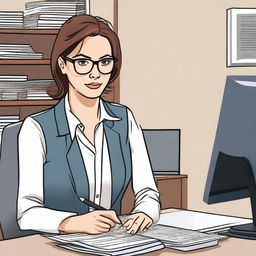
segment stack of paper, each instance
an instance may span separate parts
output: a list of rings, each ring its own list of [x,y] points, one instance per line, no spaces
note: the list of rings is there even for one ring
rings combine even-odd
[[[22,29],[23,27],[23,11],[0,11],[0,28],[9,28]]]
[[[167,226],[161,225],[156,225],[146,231],[141,233],[142,236],[151,237],[162,241],[165,247],[179,250],[184,251],[189,251],[217,245],[219,240],[222,240],[228,238],[225,236],[214,234],[207,234],[202,232],[185,229]]]
[[[140,236],[135,235],[135,236],[129,234],[122,229],[114,228],[110,232],[97,235],[90,235],[82,233],[77,233],[64,235],[48,236],[47,237],[53,240],[60,242],[58,246],[75,251],[84,253],[95,254],[99,256],[104,255],[117,255],[128,256],[137,255],[150,252],[157,250],[163,249],[164,245],[156,239],[152,238],[147,238]]]
[[[0,141],[1,143],[2,134],[4,127],[12,123],[18,122],[19,120],[19,116],[17,115],[9,116],[1,115],[0,118]]]
[[[27,44],[0,44],[0,59],[43,59],[43,54],[41,53],[35,53],[31,45]]]
[[[24,19],[24,28],[29,29],[57,29],[61,27],[61,26],[66,20],[75,15],[86,14],[86,8],[85,3],[80,1],[76,2],[69,1],[65,2],[49,2],[39,1],[37,2],[29,2],[25,4]]]
[[[41,100],[52,99],[52,98],[48,93],[51,89],[55,83],[54,84],[54,80],[30,80],[26,83],[25,87],[27,94],[26,99],[29,100]]]
[[[28,81],[22,80],[8,80],[1,80],[1,75],[0,77],[0,100],[42,100],[51,99],[53,98],[48,95],[49,90],[54,90],[54,80],[45,80],[47,79],[39,80],[26,80]]]
[[[188,251],[213,246],[218,244],[218,241],[226,238],[227,237],[213,234],[207,234],[199,232],[160,225],[156,225],[145,231],[140,232],[135,235],[131,235],[127,233],[126,228],[118,227],[113,228],[109,232],[97,235],[90,235],[82,233],[77,233],[62,235],[47,235],[48,238],[60,242],[58,246],[79,252],[100,255],[137,255],[161,249],[165,247],[184,251]]]
[[[244,224],[252,223],[252,219],[235,217],[209,213],[194,211],[184,210],[180,210],[175,212],[165,213],[160,215],[160,219],[158,222],[158,224],[194,230],[202,232],[212,233],[221,231],[229,229],[232,226]]]
[[[8,82],[23,81],[27,81],[27,75],[0,75],[0,82]]]

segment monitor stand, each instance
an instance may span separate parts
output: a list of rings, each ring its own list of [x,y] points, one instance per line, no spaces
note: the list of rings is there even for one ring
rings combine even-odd
[[[248,178],[249,184],[249,192],[251,204],[253,223],[240,225],[235,226],[231,227],[229,231],[223,233],[226,235],[233,237],[256,240],[256,185],[254,173],[251,165],[249,160],[243,156],[241,160],[243,160],[247,167]]]

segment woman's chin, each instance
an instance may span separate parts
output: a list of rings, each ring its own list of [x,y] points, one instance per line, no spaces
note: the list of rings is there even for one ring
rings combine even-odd
[[[84,97],[92,99],[98,98],[102,95],[103,91],[103,89],[102,91],[99,87],[99,89],[88,89],[85,91],[80,92],[80,95],[81,93]]]

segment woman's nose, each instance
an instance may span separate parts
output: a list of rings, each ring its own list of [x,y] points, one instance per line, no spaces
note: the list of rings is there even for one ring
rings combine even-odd
[[[98,69],[97,65],[94,65],[94,66],[89,75],[90,78],[93,79],[98,79],[100,77],[100,73]]]

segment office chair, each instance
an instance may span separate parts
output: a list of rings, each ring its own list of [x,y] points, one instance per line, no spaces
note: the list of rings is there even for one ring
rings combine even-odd
[[[30,235],[38,232],[32,231],[21,231],[18,225],[16,216],[17,214],[17,206],[18,184],[19,173],[18,170],[18,134],[22,124],[22,122],[18,122],[13,124],[12,124],[5,127],[2,136],[1,148],[0,165],[0,225],[2,228],[3,238],[7,239]]]

